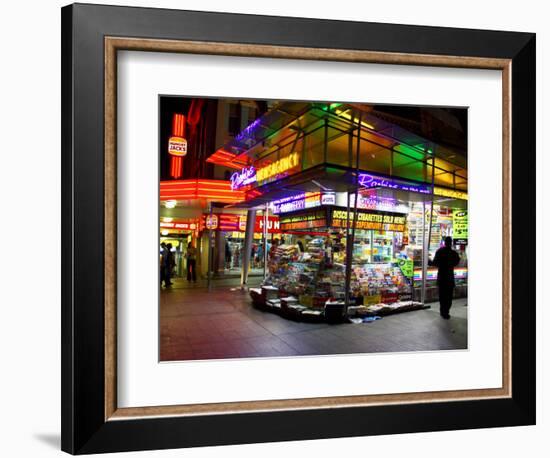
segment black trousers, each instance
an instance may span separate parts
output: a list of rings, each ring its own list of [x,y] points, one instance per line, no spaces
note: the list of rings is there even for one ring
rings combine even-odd
[[[452,305],[453,294],[454,286],[453,284],[443,283],[438,284],[439,290],[440,313],[443,317],[449,315],[450,309]]]
[[[171,283],[172,268],[167,266],[163,268],[164,272],[164,278],[165,286],[169,286]]]
[[[196,282],[196,260],[194,259],[188,259],[187,262],[187,280],[189,281],[194,280],[192,281]]]

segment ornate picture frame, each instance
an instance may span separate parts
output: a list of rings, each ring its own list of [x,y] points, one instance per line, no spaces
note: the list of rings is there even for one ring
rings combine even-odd
[[[215,13],[76,4],[62,8],[62,450],[75,454],[199,446],[521,425],[535,424],[535,259],[520,255],[522,239],[535,239],[535,34],[506,32]],[[117,404],[117,300],[116,261],[117,222],[116,163],[117,133],[117,53],[122,50],[250,57],[489,69],[501,71],[503,84],[502,101],[502,265],[502,387],[491,389],[235,402],[229,403],[119,408]]]

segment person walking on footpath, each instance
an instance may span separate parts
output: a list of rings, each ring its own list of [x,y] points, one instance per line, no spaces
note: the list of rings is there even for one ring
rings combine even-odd
[[[163,282],[164,282],[166,286],[165,277],[165,267],[166,249],[166,245],[163,241],[160,246],[161,247],[160,258],[159,266],[160,268],[160,286],[162,287]]]
[[[444,246],[438,249],[433,260],[429,264],[438,268],[437,281],[439,293],[440,311],[441,318],[450,319],[450,309],[452,305],[453,293],[455,284],[454,275],[454,267],[458,265],[460,258],[457,252],[452,249],[452,237],[445,237],[444,242]]]
[[[226,269],[231,269],[231,265],[232,257],[231,249],[229,244],[228,241],[225,241],[225,265]]]
[[[188,245],[186,254],[187,264],[187,280],[192,281],[196,283],[197,280],[196,275],[196,255],[197,257],[196,249],[193,245],[193,242],[189,242]]]
[[[174,256],[172,252],[172,243],[165,244],[166,245],[163,257],[164,271],[164,277],[165,287],[168,287],[172,285],[171,279],[172,275],[172,271],[175,265]]]
[[[257,246],[254,242],[251,247],[250,260],[250,265],[249,269],[256,267],[256,254]]]

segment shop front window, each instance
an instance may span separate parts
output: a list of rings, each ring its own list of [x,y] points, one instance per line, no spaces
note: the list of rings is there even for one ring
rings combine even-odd
[[[269,252],[267,283],[277,288],[281,296],[296,301],[296,305],[320,311],[326,304],[345,303],[347,307],[366,307],[375,312],[377,307],[385,310],[392,307],[405,307],[407,301],[420,301],[423,297],[425,303],[437,300],[437,268],[424,265],[423,252],[424,244],[428,250],[428,259],[432,259],[446,237],[453,235],[453,209],[433,204],[433,213],[430,218],[431,203],[392,201],[391,211],[385,210],[389,203],[384,201],[384,210],[380,209],[371,201],[365,209],[365,202],[358,203],[363,207],[357,209],[355,226],[353,230],[354,212],[338,205],[339,200],[337,195],[336,206],[318,207],[280,214],[283,232]],[[458,295],[466,296],[467,266],[465,246],[454,245],[461,257],[461,263],[455,273]],[[423,266],[426,268],[426,281],[422,281]],[[455,220],[465,216],[455,214]],[[352,256],[348,263],[348,252]]]
[[[225,232],[225,243],[224,270],[226,274],[240,274],[242,269],[245,245],[245,233],[240,231]],[[263,273],[264,263],[264,241],[262,232],[255,232],[250,251],[250,258],[249,269],[254,274],[258,274]],[[272,245],[273,234],[268,234],[267,245],[268,253]]]
[[[368,229],[351,229],[352,220],[349,221],[349,236],[346,235],[347,222],[331,220],[337,225],[298,229],[305,225],[303,220],[307,220],[309,226],[315,226],[314,212],[300,214],[296,213],[291,217],[281,219],[293,228],[283,232],[284,243],[275,246],[269,253],[269,282],[286,294],[296,297],[300,305],[317,310],[322,310],[326,303],[344,302],[346,298],[346,284],[349,285],[348,306],[361,306],[366,303],[394,303],[412,298],[412,263],[406,274],[403,273],[397,258],[403,258],[405,236],[402,231],[388,231]],[[350,276],[347,280],[347,263],[348,243],[353,243],[352,256],[350,262]]]
[[[242,265],[243,245],[244,239],[238,233],[236,237],[231,233],[227,233],[225,239],[225,270],[229,272],[234,271],[237,273],[239,272]]]

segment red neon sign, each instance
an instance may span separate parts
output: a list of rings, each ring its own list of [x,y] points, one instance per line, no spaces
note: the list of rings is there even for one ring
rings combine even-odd
[[[217,216],[218,220],[217,229],[226,232],[246,232],[246,216],[234,214],[215,214],[212,216]],[[280,225],[278,216],[269,216],[268,225],[268,233],[272,234],[277,233],[281,233]],[[263,233],[263,216],[257,215],[255,220],[254,233]],[[208,228],[207,221],[210,215],[206,214],[202,216],[201,229]]]
[[[189,180],[179,180],[161,181],[160,186],[160,201],[173,200],[180,200],[203,199],[220,202],[235,203],[245,200],[244,191],[240,190],[232,190],[230,181],[201,179],[193,179]]]
[[[176,179],[182,176],[183,161],[182,159],[187,153],[187,142],[185,138],[185,115],[176,113],[173,117],[172,122],[172,135],[169,140],[168,145],[168,152],[170,156],[170,176]]]
[[[174,222],[160,222],[160,227],[166,229],[190,230],[194,230],[198,228],[196,223],[190,223],[184,222],[186,223]]]
[[[272,233],[281,233],[279,218],[278,216],[268,216],[267,232],[271,234]],[[256,216],[254,231],[255,232],[263,233],[264,221],[264,216]]]

